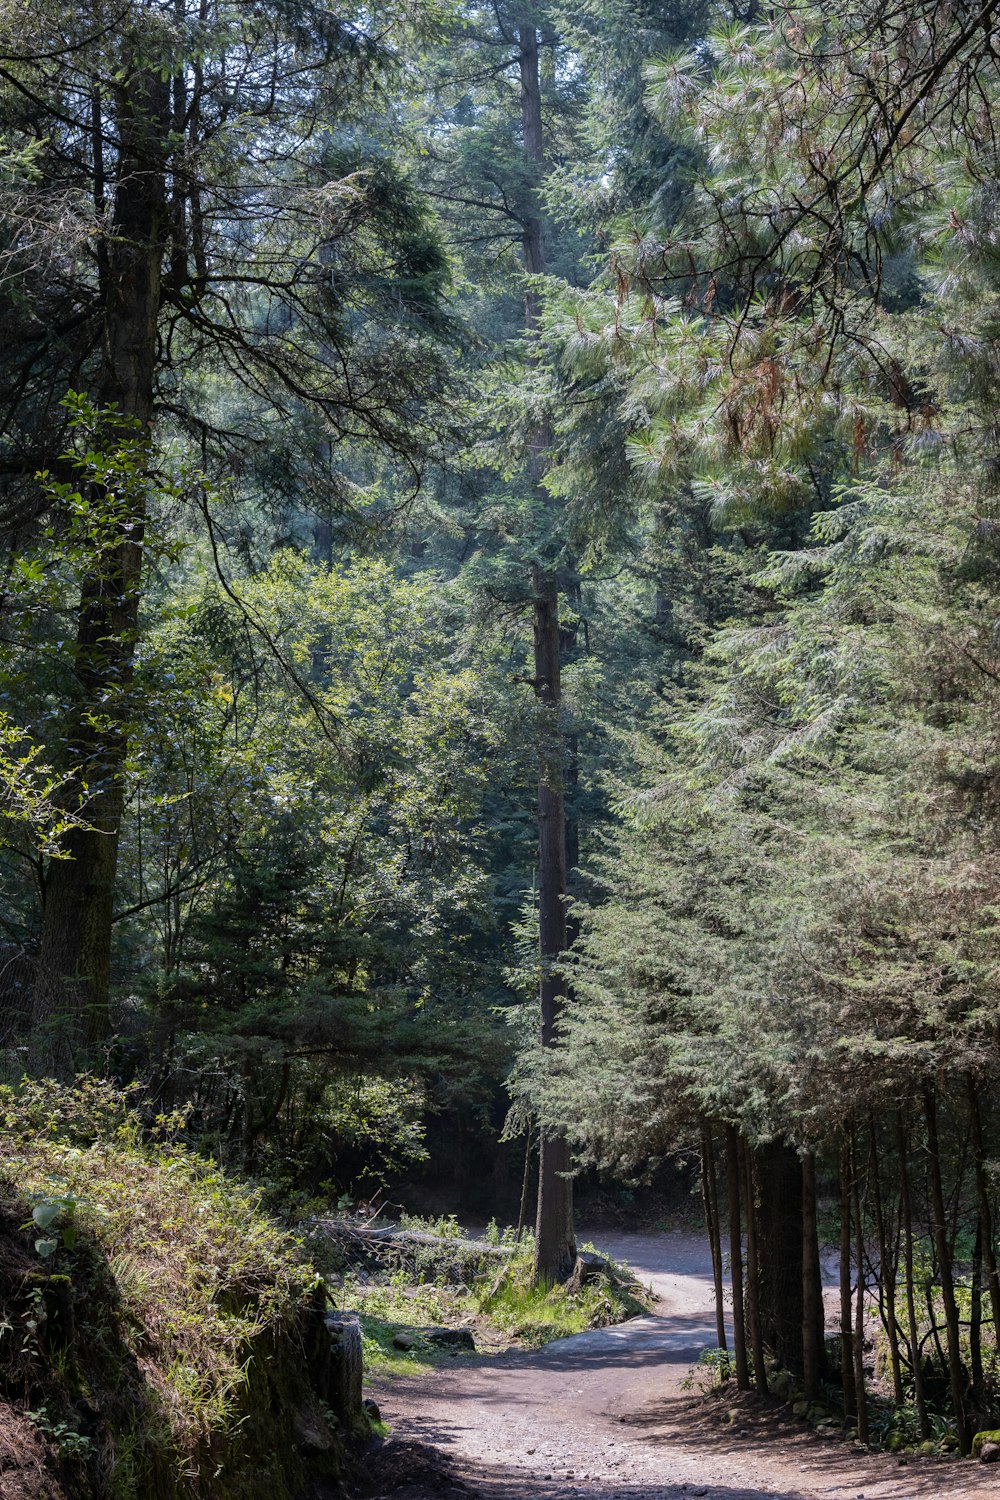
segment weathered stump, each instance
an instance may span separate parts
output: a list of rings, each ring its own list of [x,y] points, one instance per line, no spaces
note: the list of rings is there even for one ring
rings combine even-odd
[[[618,1282],[613,1266],[603,1257],[592,1252],[582,1251],[578,1254],[573,1270],[567,1283],[567,1289],[571,1292],[578,1292],[585,1285],[603,1278],[613,1282]]]
[[[364,1424],[362,1385],[363,1370],[361,1329],[357,1320],[331,1313],[325,1321],[329,1344],[330,1357],[326,1375],[324,1398],[337,1418],[347,1430]]]

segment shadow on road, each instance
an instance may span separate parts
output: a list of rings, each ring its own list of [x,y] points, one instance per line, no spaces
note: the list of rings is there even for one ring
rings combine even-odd
[[[864,1493],[876,1500],[930,1500],[950,1494],[947,1470],[900,1476],[898,1486],[882,1477],[866,1490],[859,1490],[857,1478],[845,1477],[842,1465],[834,1474],[812,1465],[803,1474],[803,1489],[792,1485],[758,1487],[738,1484],[703,1484],[689,1479],[672,1482],[667,1474],[656,1481],[600,1479],[590,1480],[582,1471],[563,1476],[489,1463],[454,1465],[433,1446],[414,1439],[389,1441],[373,1456],[365,1485],[350,1492],[358,1500],[440,1500],[446,1496],[459,1500],[527,1500],[587,1500],[697,1500],[815,1500],[818,1491],[832,1500],[852,1500]]]

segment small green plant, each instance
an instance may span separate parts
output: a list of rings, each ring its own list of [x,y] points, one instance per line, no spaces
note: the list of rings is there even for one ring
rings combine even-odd
[[[52,1416],[45,1405],[36,1410],[27,1412],[27,1416],[37,1431],[54,1445],[61,1457],[74,1461],[84,1461],[90,1457],[93,1446],[90,1438],[65,1421]]]
[[[932,1439],[942,1451],[948,1451],[958,1447],[958,1438],[955,1420],[952,1416],[932,1413],[929,1417]]]
[[[695,1375],[698,1370],[708,1369],[712,1374],[711,1384],[714,1389],[724,1384],[734,1372],[735,1367],[733,1359],[729,1351],[719,1348],[701,1350],[697,1366],[691,1369],[681,1382],[681,1388],[688,1391],[695,1389]]]
[[[720,1348],[704,1349],[699,1356],[699,1364],[703,1367],[708,1367],[713,1373],[715,1385],[720,1385],[726,1382],[735,1372],[735,1364],[734,1359],[730,1351]]]
[[[74,1197],[65,1196],[56,1198],[44,1198],[36,1204],[32,1210],[31,1220],[22,1227],[26,1229],[36,1228],[41,1233],[34,1239],[34,1248],[42,1259],[49,1259],[60,1247],[69,1251],[75,1247],[77,1236],[76,1219],[77,1201]],[[60,1217],[64,1218],[62,1224],[56,1224]]]
[[[39,1332],[46,1319],[46,1313],[42,1288],[35,1284],[27,1294],[26,1301],[27,1305],[21,1342],[21,1353],[29,1359],[37,1359],[41,1357],[41,1348],[39,1340]]]

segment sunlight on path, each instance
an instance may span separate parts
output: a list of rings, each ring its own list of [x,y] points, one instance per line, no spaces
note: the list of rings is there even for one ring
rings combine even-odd
[[[662,1299],[653,1315],[560,1340],[532,1353],[510,1353],[489,1361],[466,1362],[413,1379],[382,1382],[375,1394],[396,1436],[432,1445],[448,1455],[471,1492],[485,1500],[581,1500],[587,1496],[618,1500],[680,1500],[694,1495],[714,1500],[912,1500],[983,1500],[1000,1492],[1000,1487],[980,1465],[911,1460],[903,1467],[894,1455],[860,1455],[838,1440],[822,1439],[790,1417],[786,1426],[755,1433],[739,1426],[700,1422],[682,1385],[701,1348],[716,1345],[710,1262],[705,1245],[694,1235],[672,1232],[650,1236],[581,1234],[630,1267]]]

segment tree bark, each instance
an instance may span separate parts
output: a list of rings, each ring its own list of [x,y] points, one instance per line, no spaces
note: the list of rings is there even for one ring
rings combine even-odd
[[[780,1142],[771,1142],[758,1148],[754,1156],[758,1185],[756,1222],[760,1278],[759,1302],[762,1336],[765,1347],[771,1351],[781,1367],[799,1374],[803,1372],[803,1242],[802,1164],[794,1148]]]
[[[746,1203],[747,1235],[747,1261],[746,1294],[747,1323],[754,1371],[754,1383],[759,1393],[766,1396],[768,1390],[763,1336],[760,1312],[760,1291],[761,1275],[758,1245],[755,1177],[753,1155],[747,1143],[742,1141]]]
[[[553,1044],[562,1002],[562,986],[555,968],[568,946],[566,899],[565,749],[561,718],[561,651],[558,580],[554,569],[536,561],[532,569],[534,660],[534,683],[539,705],[538,863],[541,1042],[544,1048]],[[544,1283],[564,1279],[571,1273],[576,1255],[572,1205],[571,1159],[567,1140],[556,1128],[544,1127],[540,1133],[534,1281]],[[521,116],[524,150],[540,173],[544,165],[538,31],[534,25],[525,25],[518,30]],[[543,227],[540,215],[532,209],[522,222],[522,243],[525,271],[529,277],[541,276],[545,271]],[[544,426],[537,426],[529,437],[529,474],[540,503],[549,503],[542,485],[551,438]],[[527,286],[525,296],[525,325],[529,335],[538,329],[542,300],[537,287]]]
[[[887,1231],[876,1142],[875,1123],[873,1117],[870,1121],[870,1167],[879,1255],[879,1301],[882,1320],[888,1339],[895,1406],[901,1407],[904,1401],[896,1304],[898,1253],[898,1243],[890,1250]]]
[[[851,1173],[855,1231],[856,1290],[855,1311],[855,1326],[853,1350],[858,1440],[866,1446],[869,1441],[869,1429],[864,1366],[864,1331],[866,1282],[865,1273],[865,1252],[860,1175],[855,1133],[852,1129],[851,1154]]]
[[[78,772],[72,790],[80,794],[86,784],[85,827],[73,830],[67,840],[68,858],[53,862],[46,882],[42,932],[33,1007],[32,1067],[65,1077],[87,1062],[108,1034],[112,916],[120,825],[123,809],[129,694],[137,633],[146,504],[139,494],[125,515],[116,509],[113,530],[82,581],[75,654],[77,700],[68,739]],[[96,401],[135,421],[137,437],[146,439],[152,411],[162,264],[167,241],[166,152],[170,118],[169,87],[156,74],[138,70],[120,84],[114,104],[120,146],[111,222],[101,244],[104,286],[102,368]]]
[[[734,1357],[737,1385],[740,1390],[749,1390],[750,1382],[746,1343],[743,1278],[742,1235],[740,1196],[739,1137],[735,1126],[729,1125],[726,1129],[726,1162],[732,1297],[734,1332]]]
[[[914,1387],[914,1400],[921,1436],[925,1440],[931,1435],[924,1388],[923,1371],[917,1322],[914,1279],[912,1214],[909,1183],[909,1157],[907,1135],[901,1116],[897,1114],[896,1129],[900,1171],[900,1201],[903,1236],[905,1289],[908,1339]]]
[[[985,1383],[982,1353],[982,1274],[983,1266],[982,1243],[982,1221],[977,1218],[973,1253],[969,1335],[972,1396],[976,1414],[985,1413]]]
[[[825,1365],[824,1350],[824,1316],[817,1218],[815,1157],[808,1152],[802,1159],[802,1361],[804,1393],[807,1400],[818,1400]]]
[[[717,1181],[714,1148],[710,1124],[702,1124],[702,1186],[707,1229],[712,1260],[716,1318],[717,1344],[720,1349],[727,1350],[723,1282],[721,1227],[719,1221]]]
[[[938,1265],[947,1334],[947,1360],[950,1388],[960,1452],[964,1455],[970,1451],[971,1446],[964,1404],[964,1378],[961,1359],[959,1316],[955,1292],[950,1248],[947,1238],[935,1091],[933,1083],[927,1080],[922,1087],[922,1100],[927,1131],[929,1176],[931,1189],[931,1225]]]
[[[558,623],[558,593],[553,576],[535,571],[535,670],[540,696],[539,752],[541,767],[538,795],[539,862],[539,938],[541,1041],[543,1048],[553,1045],[562,1004],[562,985],[555,966],[567,948],[565,886],[566,882],[562,776],[562,738],[559,721],[560,681],[560,653]],[[576,1255],[572,1208],[571,1162],[568,1143],[560,1131],[544,1126],[539,1135],[539,1174],[534,1275],[536,1283],[566,1279],[572,1271]]]
[[[853,1347],[851,1257],[851,1183],[849,1146],[845,1143],[841,1146],[840,1161],[840,1242],[839,1266],[841,1351],[841,1376],[845,1418],[854,1415],[856,1410],[856,1394]]]

